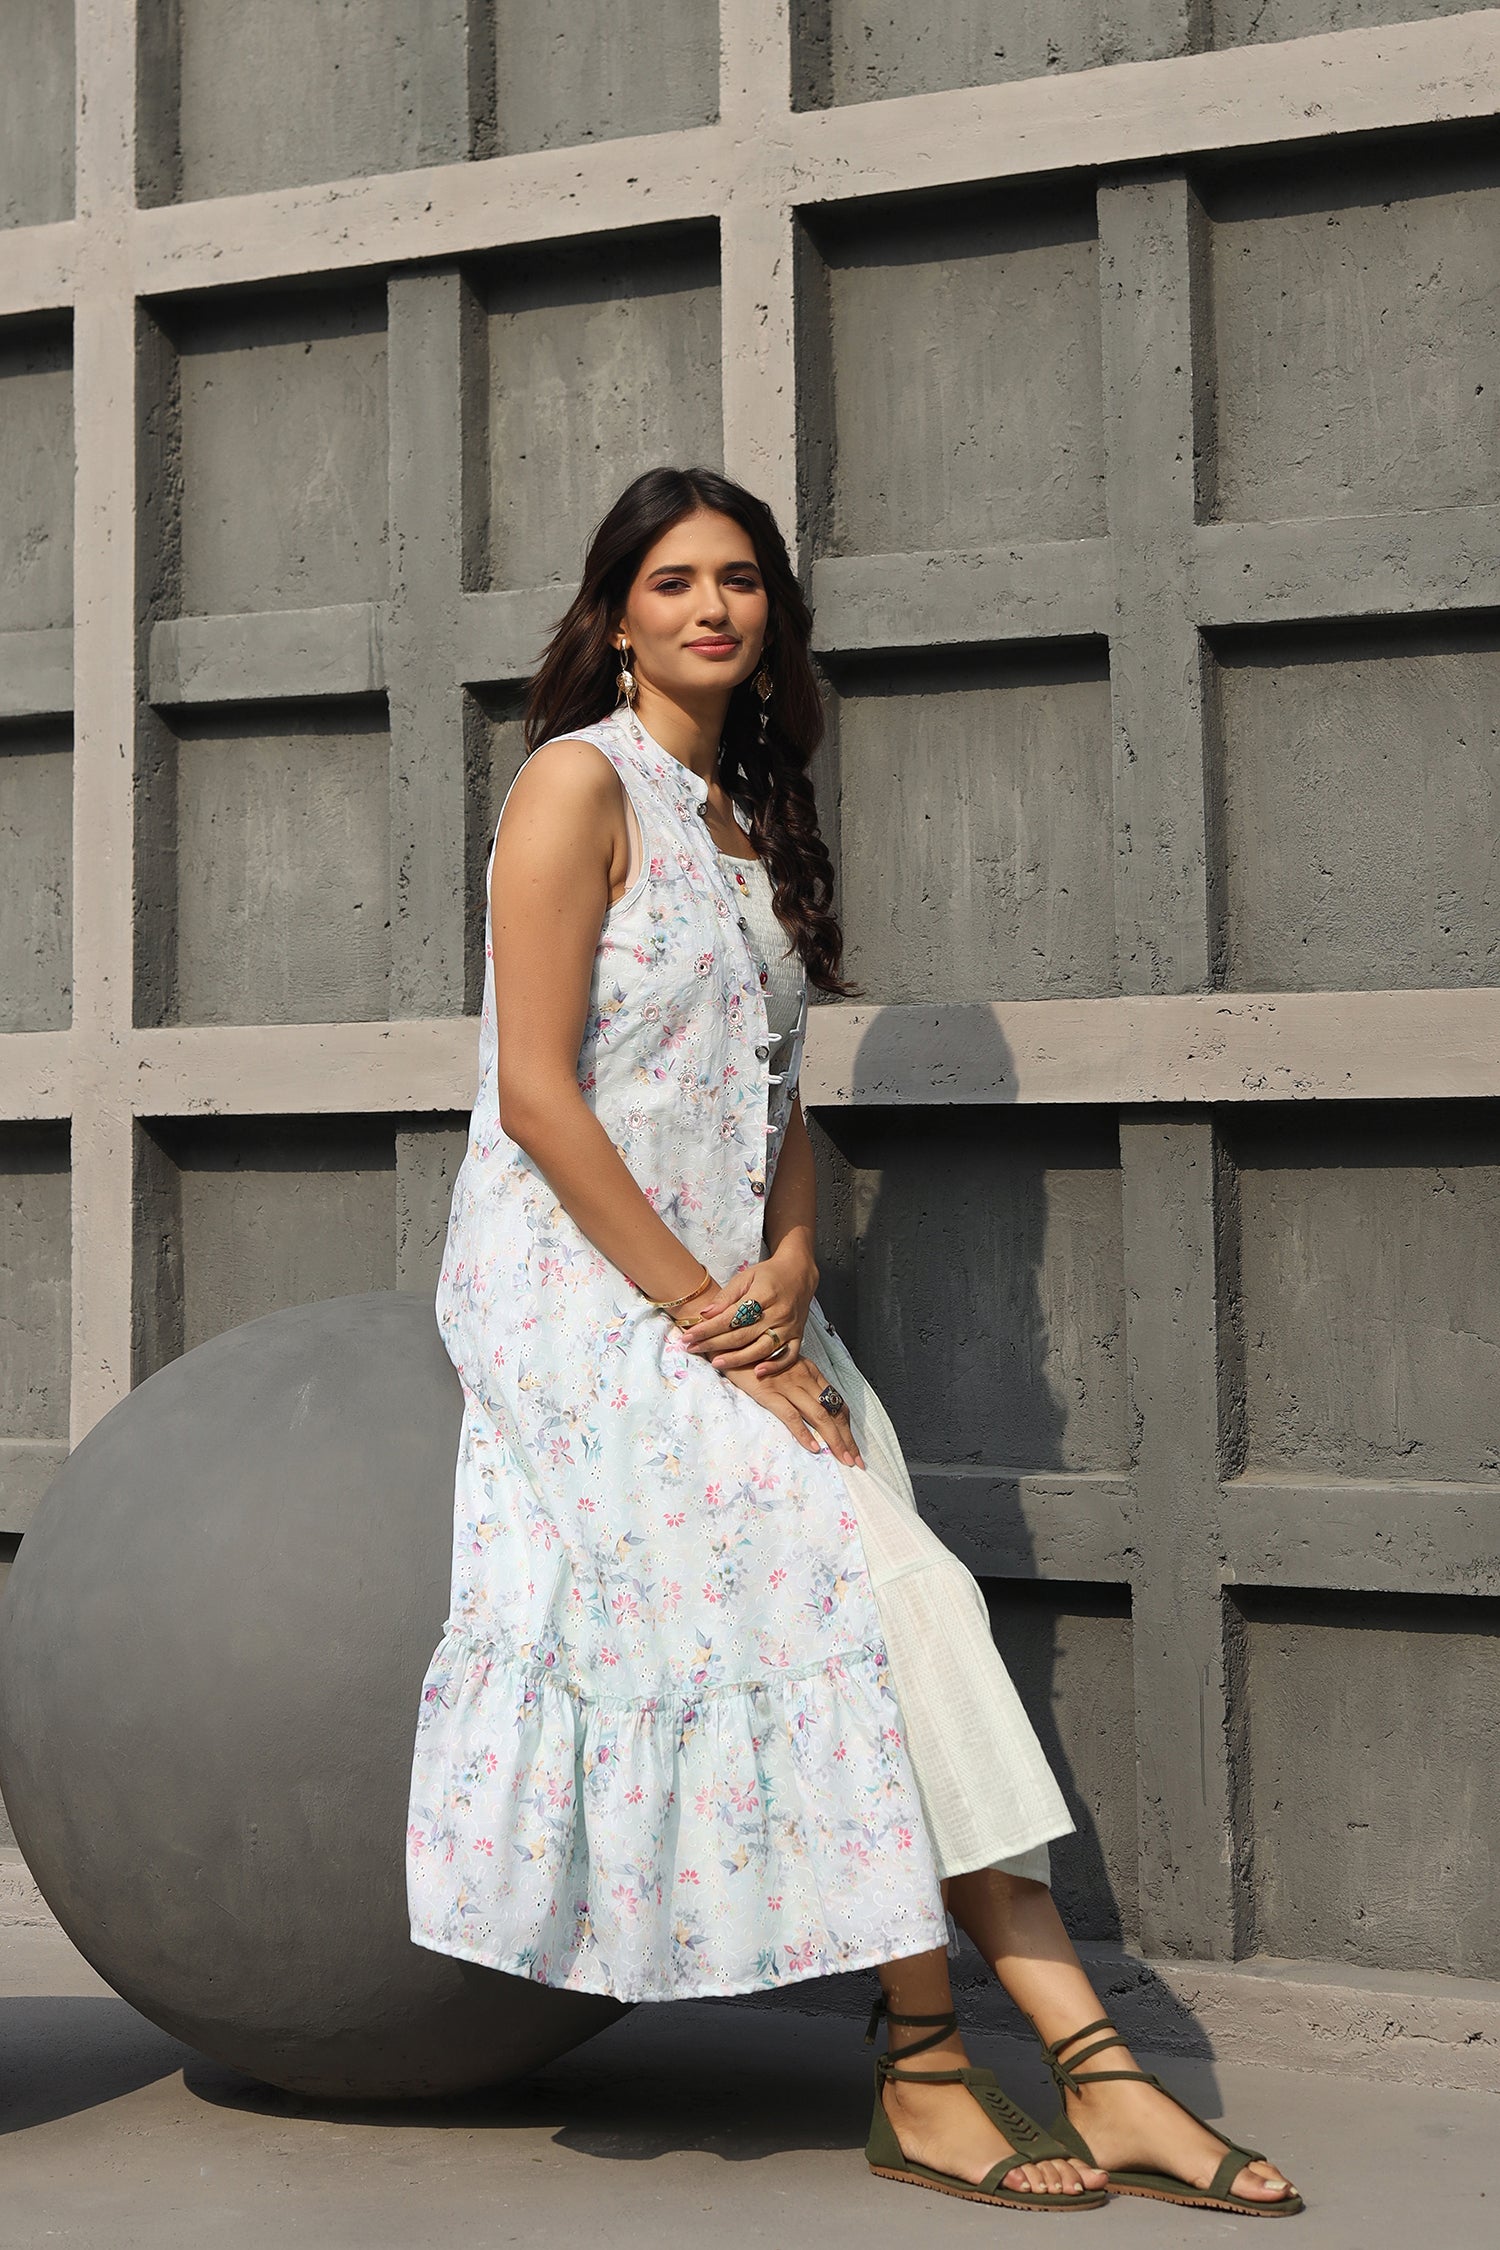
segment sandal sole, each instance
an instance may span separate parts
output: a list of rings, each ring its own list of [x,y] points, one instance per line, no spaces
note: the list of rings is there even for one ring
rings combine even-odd
[[[1171,2193],[1163,2189],[1121,2184],[1111,2181],[1108,2193],[1112,2195],[1127,2195],[1170,2203],[1181,2207],[1206,2209],[1254,2217],[1291,2217],[1303,2211],[1306,2207],[1299,2194],[1263,2203],[1231,2200],[1203,2195]]]
[[[1084,2194],[1076,2198],[989,2194],[972,2185],[951,2184],[910,2171],[869,2164],[868,2169],[876,2176],[902,2184],[908,2184],[1005,2209],[1052,2212],[1095,2208],[1108,2200],[1107,2194]]]

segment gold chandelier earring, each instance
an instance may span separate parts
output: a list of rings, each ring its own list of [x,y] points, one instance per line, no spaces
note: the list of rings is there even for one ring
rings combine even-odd
[[[628,642],[623,636],[617,645],[620,661],[620,667],[617,677],[617,692],[619,701],[633,712],[635,708],[637,684],[633,669],[633,655]]]
[[[764,657],[753,682],[760,706],[758,724],[758,745],[763,750],[767,747],[770,707],[774,685],[768,662]]]

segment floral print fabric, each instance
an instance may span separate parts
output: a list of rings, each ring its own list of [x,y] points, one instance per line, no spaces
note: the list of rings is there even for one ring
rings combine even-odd
[[[675,1325],[597,1252],[499,1121],[492,951],[488,915],[479,1086],[452,1204],[435,1312],[463,1389],[449,1617],[424,1683],[413,1758],[406,1862],[411,1933],[419,1944],[558,1986],[644,2000],[730,1994],[893,1959],[945,1943],[946,1923],[855,1515],[836,1457],[806,1452],[780,1422],[687,1350]],[[618,770],[640,821],[641,873],[604,917],[577,1071],[584,1093],[655,1209],[720,1279],[762,1254],[762,1214],[796,1084],[802,1038],[773,1084],[759,962],[703,819],[701,779],[617,716],[581,730]]]

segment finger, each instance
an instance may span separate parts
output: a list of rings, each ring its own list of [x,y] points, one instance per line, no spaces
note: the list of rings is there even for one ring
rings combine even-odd
[[[731,1299],[726,1308],[716,1308],[712,1314],[702,1313],[682,1328],[681,1333],[692,1344],[709,1337],[722,1335],[730,1332],[733,1316],[741,1298]]]
[[[765,1400],[771,1411],[790,1428],[804,1449],[816,1454],[820,1449],[818,1442],[800,1414],[793,1408],[784,1408],[781,1400],[773,1392]]]
[[[734,1328],[733,1321],[738,1305],[746,1300],[743,1292],[731,1301],[726,1312],[712,1319],[705,1317],[693,1323],[681,1331],[691,1348],[713,1347],[715,1343],[732,1342],[737,1348],[746,1338],[745,1326]],[[780,1327],[784,1333],[791,1316],[791,1307],[768,1299],[756,1298],[762,1309],[755,1326],[758,1334],[771,1327]]]
[[[726,1312],[732,1313],[739,1301],[748,1294],[747,1283],[755,1271],[754,1267],[745,1267],[729,1277],[721,1290],[711,1291],[706,1299],[694,1301],[692,1327],[711,1317]],[[685,1335],[690,1328],[684,1328]]]
[[[759,1375],[773,1375],[787,1372],[798,1363],[801,1357],[801,1339],[789,1336],[785,1341],[785,1349],[773,1355],[769,1353],[757,1364],[755,1372]]]
[[[712,1364],[721,1371],[750,1368],[766,1359],[770,1348],[768,1336],[762,1331],[747,1341],[733,1339],[727,1340],[723,1349],[711,1354]],[[785,1363],[779,1360],[775,1363],[778,1368]]]
[[[814,1400],[811,1404],[802,1406],[801,1410],[809,1423],[836,1457],[850,1465],[864,1466],[845,1415],[832,1416]]]
[[[851,1421],[847,1402],[834,1417],[819,1402],[819,1397],[828,1380],[813,1362],[804,1358],[801,1365],[811,1380],[811,1396],[802,1393],[798,1399],[799,1407],[809,1422],[827,1442],[838,1458],[862,1469],[866,1466],[861,1451],[853,1437]]]

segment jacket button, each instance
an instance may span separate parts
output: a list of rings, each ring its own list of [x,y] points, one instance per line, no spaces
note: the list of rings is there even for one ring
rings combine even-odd
[[[737,918],[737,924],[741,931],[748,931],[749,927],[749,923],[742,915]]]
[[[756,1179],[752,1179],[750,1183],[752,1193],[758,1197],[763,1196],[765,1191],[763,1181]]]
[[[758,1060],[768,1060],[770,1050],[768,1045],[762,1044],[755,1047],[755,1054]]]

